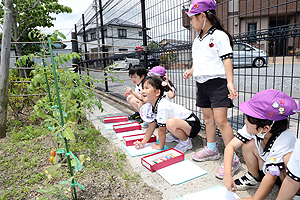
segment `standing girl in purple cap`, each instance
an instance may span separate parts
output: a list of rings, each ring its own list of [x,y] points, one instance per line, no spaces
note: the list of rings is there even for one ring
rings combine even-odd
[[[233,107],[232,99],[238,98],[238,94],[233,83],[233,70],[231,58],[233,57],[232,47],[233,43],[231,35],[222,28],[218,19],[215,14],[217,4],[216,4],[215,0],[194,0],[190,7],[189,12],[185,12],[191,19],[191,23],[195,31],[200,31],[200,33],[195,39],[193,43],[192,49],[193,65],[191,69],[184,72],[183,77],[188,80],[192,75],[196,79],[197,89],[198,87],[196,105],[201,108],[206,125],[207,146],[192,155],[192,158],[197,161],[216,160],[220,158],[220,155],[216,145],[216,125],[217,125],[222,135],[225,146],[230,142],[233,137],[233,131],[227,119],[227,112],[228,108]],[[240,163],[238,158],[235,154],[232,163],[232,171],[233,173],[238,170]],[[222,179],[224,175],[223,162],[216,172],[216,177]]]
[[[292,132],[288,129],[289,123],[288,116],[294,114],[294,110],[297,110],[297,105],[293,98],[278,90],[269,89],[257,93],[248,101],[244,102],[239,105],[241,111],[246,115],[245,124],[243,128],[239,130],[237,135],[230,142],[225,148],[224,157],[224,177],[223,181],[224,185],[229,191],[244,190],[251,188],[258,188],[252,199],[264,199],[268,194],[275,183],[280,186],[282,181],[286,175],[285,169],[296,142],[296,138]],[[242,146],[243,156],[249,171],[241,178],[234,180],[233,179],[231,171],[232,166],[231,162],[235,150]]]

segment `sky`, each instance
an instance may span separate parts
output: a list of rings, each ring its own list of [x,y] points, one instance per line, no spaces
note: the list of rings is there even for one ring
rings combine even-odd
[[[74,24],[76,24],[81,17],[82,15],[91,4],[94,0],[59,0],[58,3],[62,5],[67,6],[72,8],[72,13],[68,14],[62,14],[54,15],[52,16],[56,17],[56,21],[53,22],[54,26],[54,27],[49,28],[41,29],[41,31],[47,33],[51,33],[55,30],[57,30],[64,34],[69,41],[71,38],[71,32],[74,31]],[[67,47],[67,49],[71,49],[71,47],[70,43],[66,43]]]

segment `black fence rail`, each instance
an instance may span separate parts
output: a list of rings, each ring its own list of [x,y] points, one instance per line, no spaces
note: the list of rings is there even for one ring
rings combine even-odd
[[[199,33],[195,32],[190,24],[190,20],[185,13],[191,1],[183,0],[107,0],[103,1],[95,0],[75,26],[74,38],[78,43],[78,51],[84,53],[81,61],[74,64],[81,67],[82,73],[89,73],[96,77],[102,77],[104,67],[108,66],[118,71],[108,74],[125,80],[125,83],[106,81],[106,85],[98,85],[98,88],[123,98],[124,86],[134,86],[130,80],[126,70],[134,64],[140,63],[149,68],[158,65],[165,67],[170,78],[177,88],[177,92],[174,102],[182,105],[196,113],[200,117],[203,127],[205,123],[200,109],[196,107],[196,85],[194,79],[186,80],[182,78],[182,73],[192,66],[192,54],[191,49],[193,40]],[[235,107],[229,110],[228,115],[229,121],[235,131],[243,126],[245,117],[238,107],[239,103],[249,100],[256,92],[271,88],[280,90],[291,96],[298,102],[300,95],[300,1],[296,0],[217,0],[218,5],[216,12],[224,28],[230,32],[234,41],[234,56],[232,60],[234,67],[234,83],[239,93],[239,98],[233,102]],[[299,136],[299,115],[292,115],[290,118],[291,130]]]

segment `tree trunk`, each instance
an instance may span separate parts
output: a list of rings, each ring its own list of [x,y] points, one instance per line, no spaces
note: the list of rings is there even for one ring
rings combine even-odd
[[[6,129],[7,117],[8,95],[9,71],[10,53],[11,40],[12,26],[12,18],[13,0],[5,0],[5,7],[4,22],[2,40],[1,56],[0,73],[0,138],[6,137]]]

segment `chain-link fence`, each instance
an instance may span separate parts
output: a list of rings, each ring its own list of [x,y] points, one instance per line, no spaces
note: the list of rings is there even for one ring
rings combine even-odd
[[[105,65],[117,70],[112,76],[118,75],[120,79],[125,80],[125,84],[118,82],[107,82],[106,86],[99,84],[98,88],[124,98],[124,85],[133,87],[126,70],[132,65],[140,63],[150,68],[156,65],[160,65],[166,68],[171,81],[175,84],[177,91],[174,102],[182,105],[196,113],[200,118],[204,126],[204,120],[200,109],[195,106],[196,94],[196,85],[194,79],[186,80],[182,78],[182,73],[192,66],[191,48],[193,40],[199,33],[195,32],[190,24],[190,20],[185,13],[191,1],[179,0],[108,0],[102,1],[95,0],[82,16],[76,25],[76,35],[79,42],[79,50],[85,55],[80,63],[81,69],[89,68],[89,72],[97,77],[102,77],[102,70]],[[249,100],[256,92],[271,88],[280,90],[293,97],[297,102],[300,95],[300,24],[300,1],[296,0],[218,0],[216,13],[220,20],[223,27],[230,32],[234,41],[233,53],[234,77],[234,83],[239,93],[239,98],[233,102],[235,107],[229,110],[228,119],[235,131],[244,125],[244,116],[238,107],[239,103]],[[298,135],[299,131],[299,120],[298,115],[291,115],[291,130]]]

